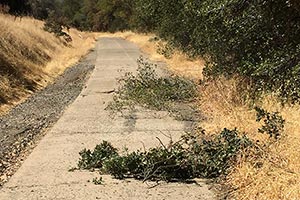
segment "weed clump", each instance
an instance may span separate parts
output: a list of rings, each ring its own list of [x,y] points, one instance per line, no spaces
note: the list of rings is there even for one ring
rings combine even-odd
[[[103,141],[103,142],[95,147],[94,151],[89,151],[91,150],[84,149],[79,153],[81,157],[78,163],[79,168],[86,169],[101,168],[104,161],[111,158],[113,156],[117,155],[117,149],[115,148],[109,143],[105,141]]]
[[[120,111],[127,108],[133,108],[136,104],[147,108],[158,110],[170,110],[171,104],[175,102],[184,102],[193,100],[197,95],[197,88],[195,84],[191,81],[181,77],[177,76],[160,77],[155,70],[155,65],[146,61],[142,57],[138,59],[138,65],[137,74],[130,73],[126,73],[125,76],[120,79],[120,87],[116,93],[114,100],[109,104],[108,109],[115,111]]]
[[[105,173],[110,174],[117,179],[132,178],[145,181],[149,180],[154,181],[181,181],[199,177],[206,178],[215,178],[226,174],[231,162],[235,161],[238,154],[253,143],[245,136],[241,136],[236,129],[232,130],[224,129],[221,133],[213,137],[205,138],[201,136],[192,134],[184,134],[180,140],[176,142],[171,141],[167,146],[161,143],[160,147],[152,148],[147,151],[138,150],[130,153],[127,151],[122,155],[106,141],[96,147],[92,153],[90,150],[83,150],[80,154],[81,157],[78,165],[80,169],[88,169],[95,168],[99,169],[101,173]]]

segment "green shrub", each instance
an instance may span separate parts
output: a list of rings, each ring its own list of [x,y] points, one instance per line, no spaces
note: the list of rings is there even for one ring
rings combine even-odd
[[[257,113],[257,120],[259,123],[262,119],[264,123],[261,128],[258,129],[259,132],[268,134],[270,137],[271,138],[279,139],[284,129],[285,120],[282,117],[278,112],[275,112],[271,113],[261,108],[257,107],[255,107],[255,109]]]
[[[299,79],[300,71],[300,19],[299,5],[296,1],[288,0],[259,0],[255,1],[233,0],[222,0],[218,1],[210,0],[197,1],[185,0],[176,1],[142,0],[138,0],[137,9],[138,14],[141,24],[148,26],[163,39],[190,55],[206,57],[207,65],[205,72],[206,76],[211,77],[222,75],[229,77],[239,75],[252,84],[252,89],[259,94],[261,91],[270,92],[274,92],[280,96],[285,101],[296,102],[300,97],[300,83]]]
[[[81,158],[78,163],[79,168],[84,169],[90,169],[97,168],[101,168],[104,160],[111,158],[113,156],[117,155],[117,149],[115,148],[109,143],[105,141],[99,145],[96,146],[94,150],[95,151],[92,151],[84,149],[79,153],[81,157]]]
[[[104,182],[102,177],[96,178],[98,177],[95,178],[92,180],[95,185],[103,185]]]
[[[81,156],[80,163],[90,163],[90,160],[94,160],[92,161],[98,165],[88,165],[97,168],[103,173],[108,173],[118,179],[129,178],[133,178],[144,181],[149,180],[156,181],[160,180],[167,181],[179,181],[196,178],[196,177],[215,178],[221,175],[226,175],[228,169],[235,160],[238,154],[246,148],[252,145],[251,141],[245,136],[238,136],[240,135],[237,130],[232,130],[224,129],[219,135],[212,137],[206,139],[202,137],[190,134],[186,134],[182,136],[182,139],[175,143],[171,141],[168,147],[161,143],[161,146],[144,151],[125,152],[125,154],[121,155],[115,151],[108,151],[112,154],[105,154],[105,156],[98,156],[107,151],[106,147],[108,143],[104,141],[104,142],[96,147],[92,154],[86,157],[86,153],[80,153]],[[79,168],[86,169],[86,165],[79,164]]]

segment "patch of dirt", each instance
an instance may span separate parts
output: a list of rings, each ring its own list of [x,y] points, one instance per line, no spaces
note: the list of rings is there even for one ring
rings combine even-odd
[[[84,59],[74,66],[67,69],[62,75],[57,78],[55,82],[44,89],[34,94],[23,103],[15,107],[7,114],[0,117],[0,187],[9,179],[18,168],[26,156],[44,134],[46,129],[50,128],[60,117],[67,106],[71,104],[81,92],[90,73],[94,69],[96,56],[96,52],[91,51]]]

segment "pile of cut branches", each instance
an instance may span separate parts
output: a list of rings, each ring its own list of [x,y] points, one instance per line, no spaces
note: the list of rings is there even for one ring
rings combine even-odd
[[[110,174],[118,179],[133,178],[145,181],[149,180],[154,181],[182,181],[197,178],[214,178],[226,173],[229,167],[231,162],[234,162],[238,154],[246,148],[252,145],[251,141],[245,136],[241,136],[236,129],[232,130],[224,129],[219,135],[204,139],[204,137],[197,136],[193,134],[184,134],[181,139],[175,143],[171,141],[167,146],[162,143],[159,147],[149,149],[148,151],[142,151],[140,150],[132,152],[125,151],[122,155],[109,142],[104,141],[92,151],[85,149],[79,153],[81,157],[78,164],[80,169],[98,169],[103,174]]]

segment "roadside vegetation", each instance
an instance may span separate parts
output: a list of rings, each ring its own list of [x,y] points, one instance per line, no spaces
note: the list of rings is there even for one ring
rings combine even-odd
[[[67,27],[74,27],[80,30],[113,32],[129,30],[143,34],[138,34],[130,32],[116,34],[136,43],[154,59],[165,61],[172,71],[186,77],[192,78],[197,86],[197,108],[206,116],[206,120],[199,122],[199,126],[206,130],[206,135],[212,138],[207,141],[214,141],[223,130],[235,130],[239,138],[244,134],[252,143],[251,147],[238,151],[223,177],[223,183],[229,186],[229,198],[234,199],[299,199],[300,177],[300,163],[298,150],[300,143],[300,111],[300,78],[300,3],[296,0],[260,0],[256,1],[230,0],[215,1],[211,0],[196,1],[188,0],[172,0],[168,1],[154,0],[98,0],[73,1],[27,0],[32,9],[31,14],[37,19],[50,20],[49,24]],[[143,87],[138,87],[138,91],[146,91],[141,95],[133,94],[139,99],[134,99],[131,93],[123,93],[130,97],[130,101],[139,101],[141,105],[153,106],[152,98]],[[167,150],[160,148],[138,153],[140,159],[146,159],[154,151],[169,153],[173,150],[172,146]],[[14,78],[4,76],[2,83],[5,83],[2,91],[14,91],[17,87],[12,87]],[[39,62],[48,62],[49,58],[57,57],[42,53],[38,57]],[[121,154],[115,153],[116,160],[127,160],[130,153]],[[2,92],[0,101],[4,101],[14,94],[19,93]],[[50,66],[45,68],[55,74],[58,70]],[[127,80],[136,81],[137,77],[129,75]],[[134,175],[130,169],[121,175]],[[35,75],[31,80],[38,82],[39,76]],[[25,81],[22,91],[32,90],[24,87],[28,85]],[[53,37],[55,42],[49,44],[55,45],[59,39]],[[162,81],[164,78],[155,78],[155,81]],[[28,54],[26,50],[19,53]],[[8,85],[11,89],[4,90]],[[186,154],[186,148],[181,153]],[[119,99],[124,103],[121,95]],[[112,173],[113,169],[106,172]],[[201,141],[197,143],[202,145]]]
[[[144,0],[129,1],[125,0],[101,0],[97,1],[89,0],[77,2],[71,0],[59,1],[45,1],[41,2],[32,0],[28,2],[40,8],[40,12],[35,12],[34,16],[44,19],[50,19],[59,23],[75,27],[82,30],[103,31],[113,32],[127,30],[134,30],[140,32],[155,33],[162,44],[158,49],[165,57],[170,58],[175,48],[180,50],[192,58],[201,57],[205,62],[204,74],[206,79],[223,76],[227,78],[239,77],[241,89],[247,89],[253,99],[266,93],[273,93],[283,102],[296,103],[300,97],[299,74],[299,40],[300,30],[299,13],[300,7],[298,2],[293,0],[268,1],[262,0],[252,2],[237,0],[224,0],[216,2],[210,0],[198,1],[174,1]],[[47,15],[43,14],[49,7],[53,9]],[[245,84],[249,88],[242,88]]]
[[[254,101],[242,90],[241,92],[239,77],[234,77],[230,79],[223,77],[208,80],[199,85],[199,93],[198,108],[202,114],[206,115],[206,120],[199,121],[199,126],[206,131],[206,135],[215,135],[220,132],[226,127],[230,130],[237,128],[240,133],[244,133],[250,140],[259,145],[258,148],[253,149],[243,152],[239,155],[235,164],[231,164],[227,175],[222,177],[225,185],[230,187],[228,199],[297,199],[300,195],[298,190],[300,177],[298,171],[300,165],[298,151],[298,147],[300,144],[300,137],[298,133],[300,129],[299,121],[300,117],[299,113],[300,107],[298,104],[292,105],[286,104],[282,106],[282,102],[271,94],[264,94],[259,101]],[[191,78],[197,82],[201,79],[204,66],[202,58],[191,59],[180,51],[176,50],[171,58],[167,59],[162,55],[157,52],[158,43],[152,39],[154,35],[141,35],[130,32],[117,33],[117,35],[135,43],[150,55],[151,59],[165,61],[172,72]],[[279,114],[279,119],[285,120],[279,141],[266,135],[259,132],[263,125],[265,118],[258,122],[256,106],[263,108],[268,113]],[[282,128],[282,123],[277,125]]]
[[[175,142],[171,140],[169,144],[161,144],[161,146],[147,150],[140,150],[133,152],[126,151],[120,154],[118,150],[109,143],[105,141],[95,147],[93,151],[85,149],[79,153],[81,157],[78,163],[78,168],[91,170],[98,169],[101,174],[110,174],[118,179],[133,178],[144,181],[190,181],[195,178],[216,178],[222,175],[226,175],[231,164],[235,162],[239,153],[252,145],[251,141],[245,136],[239,136],[238,130],[232,130],[224,129],[221,133],[213,137],[205,138],[200,135],[187,134],[182,136],[181,140]]]
[[[170,140],[169,144],[163,144],[159,138],[161,145],[153,148],[128,152],[124,146],[125,150],[121,152],[108,142],[104,141],[92,150],[84,149],[80,152],[80,159],[78,163],[78,169],[94,170],[98,170],[100,175],[109,174],[118,179],[134,178],[143,181],[177,181],[188,182],[195,178],[207,178],[214,179],[217,183],[225,184],[235,174],[236,166],[239,166],[242,160],[246,158],[253,167],[258,170],[264,166],[264,160],[269,153],[271,147],[285,140],[285,119],[281,116],[279,112],[270,112],[259,107],[254,107],[255,113],[255,118],[252,123],[257,127],[254,133],[241,132],[236,128],[229,129],[225,128],[218,130],[220,132],[209,132],[200,126],[204,122],[200,122],[199,127],[190,132],[183,135],[179,141],[174,141]],[[187,79],[179,76],[163,78],[158,75],[155,70],[155,66],[141,58],[138,62],[139,67],[136,74],[126,74],[120,81],[121,84],[108,108],[113,111],[122,112],[127,109],[133,109],[137,106],[158,110],[168,110],[171,114],[174,110],[170,106],[176,102],[186,103],[198,101],[199,93],[195,84]],[[219,195],[230,199],[237,195],[236,190],[230,181],[230,188],[222,194]],[[100,183],[95,180],[95,184]],[[254,138],[252,134],[256,134]],[[102,180],[101,176],[98,180]]]
[[[172,115],[178,119],[184,119],[189,118],[191,121],[193,116],[186,116],[177,110],[180,105],[189,105],[191,108],[196,101],[198,94],[198,90],[197,86],[193,81],[177,75],[166,74],[165,72],[158,73],[158,67],[154,64],[142,57],[137,60],[138,66],[136,73],[127,73],[119,79],[119,87],[114,96],[114,100],[108,105],[107,110],[111,111],[112,116],[118,113],[124,113],[124,111],[134,111],[138,106],[154,110],[162,110],[167,111]]]

